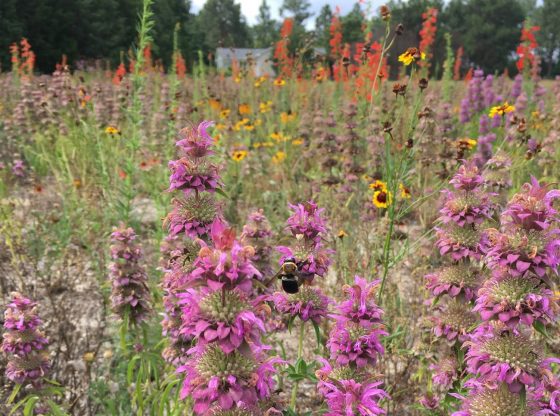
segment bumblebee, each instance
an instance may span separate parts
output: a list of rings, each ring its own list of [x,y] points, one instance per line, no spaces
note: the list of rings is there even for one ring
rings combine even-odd
[[[299,289],[303,282],[303,279],[299,272],[300,266],[293,257],[287,257],[284,261],[275,277],[281,280],[282,288],[286,293],[293,294],[297,293]]]

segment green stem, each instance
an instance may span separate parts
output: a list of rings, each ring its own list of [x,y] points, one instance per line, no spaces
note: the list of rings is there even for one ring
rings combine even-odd
[[[305,333],[305,323],[302,319],[301,323],[299,336],[298,343],[298,349],[297,362],[301,359],[303,355],[303,341]],[[296,381],[292,389],[291,394],[290,407],[295,413],[296,409],[296,402],[299,383],[300,382]]]

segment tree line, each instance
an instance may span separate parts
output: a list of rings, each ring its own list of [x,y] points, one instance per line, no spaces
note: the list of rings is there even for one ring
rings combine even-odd
[[[542,63],[543,75],[552,76],[560,73],[560,1],[555,0],[470,0],[392,0],[388,2],[394,24],[402,23],[405,29],[394,50],[399,51],[417,44],[422,23],[421,15],[429,6],[439,9],[436,39],[433,48],[432,68],[436,76],[441,73],[445,54],[444,33],[451,33],[454,50],[462,45],[464,51],[463,62],[466,67],[479,67],[488,72],[502,71],[506,68],[515,73],[515,50],[520,41],[521,28],[525,22],[540,27],[537,36]],[[101,60],[116,65],[129,50],[135,39],[137,18],[143,0],[1,0],[0,5],[0,62],[4,71],[10,66],[9,45],[26,36],[37,56],[36,66],[39,71],[51,72],[64,53],[70,62]],[[216,47],[271,47],[279,38],[281,22],[272,18],[271,8],[266,0],[262,0],[256,24],[249,25],[235,0],[208,0],[197,14],[193,13],[190,0],[154,0],[155,25],[153,35],[152,54],[167,67],[170,63],[173,49],[173,30],[179,24],[179,47],[189,66],[196,60],[200,50],[205,60],[211,61]],[[280,10],[280,16],[293,18],[294,26],[290,39],[290,46],[293,53],[304,45],[318,46],[329,50],[330,26],[335,10],[326,4],[315,17],[311,12],[308,0],[284,0]],[[376,11],[367,14],[357,2],[348,14],[340,16],[344,43],[362,42],[364,38],[363,28],[373,31],[376,40],[384,33],[384,23]],[[306,29],[310,20],[314,20],[314,30]],[[396,64],[396,56],[389,56],[389,64]]]

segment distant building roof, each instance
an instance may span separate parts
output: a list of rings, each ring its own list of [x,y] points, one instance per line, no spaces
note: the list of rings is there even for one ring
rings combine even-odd
[[[272,48],[265,48],[261,49],[251,48],[217,48],[215,58],[216,65],[218,69],[225,69],[231,67],[233,59],[240,63],[246,62],[249,56],[251,57],[254,62],[255,75],[261,76],[267,73],[272,75],[274,71],[273,71],[271,59]]]

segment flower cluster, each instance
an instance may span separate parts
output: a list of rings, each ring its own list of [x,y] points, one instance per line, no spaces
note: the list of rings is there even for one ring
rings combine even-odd
[[[381,415],[386,413],[380,405],[379,401],[390,398],[385,391],[380,387],[382,383],[372,370],[378,358],[384,351],[379,338],[386,334],[381,323],[383,312],[375,303],[376,289],[379,281],[369,282],[356,275],[354,286],[344,288],[348,298],[337,305],[337,312],[334,316],[336,323],[330,333],[327,343],[332,364],[328,360],[321,359],[323,366],[317,373],[319,380],[318,389],[325,399],[329,410],[328,415]]]
[[[521,191],[514,195],[501,214],[499,229],[490,229],[484,261],[491,272],[488,279],[479,290],[474,311],[478,312],[484,323],[477,328],[465,343],[467,371],[473,376],[465,385],[470,388],[469,396],[464,400],[461,411],[454,414],[460,416],[480,414],[534,414],[541,415],[558,413],[558,399],[555,395],[560,382],[552,370],[551,363],[560,363],[558,359],[544,357],[544,348],[532,337],[533,325],[537,323],[542,326],[555,322],[560,311],[557,299],[548,285],[550,272],[557,273],[559,261],[558,214],[553,205],[554,200],[560,196],[560,190],[550,190],[533,178],[531,182],[523,185]]]
[[[267,305],[262,303],[262,298],[254,298],[254,281],[262,276],[252,261],[256,256],[254,247],[245,244],[249,239],[265,238],[266,230],[260,233],[261,228],[251,226],[266,222],[261,213],[252,217],[253,223],[247,226],[243,245],[237,238],[234,231],[220,218],[216,216],[215,204],[208,197],[220,182],[216,172],[212,186],[202,180],[180,188],[184,194],[182,205],[194,206],[199,203],[214,208],[206,210],[204,221],[200,221],[201,210],[175,210],[168,219],[170,226],[169,249],[170,261],[166,268],[164,304],[167,308],[164,328],[171,338],[171,344],[166,351],[167,359],[178,366],[177,372],[185,374],[180,396],[193,398],[193,412],[198,415],[221,414],[253,414],[259,406],[261,400],[269,397],[273,388],[274,364],[279,360],[267,358],[266,351],[270,348],[260,342],[265,329],[264,319],[269,311]],[[176,143],[190,160],[203,159],[212,153],[210,136],[205,132],[210,122],[203,122],[198,127],[182,130],[183,139]],[[172,185],[176,178],[171,175],[171,189],[180,189]],[[184,241],[177,243],[172,240],[185,237]],[[208,165],[206,161],[199,161],[198,166]],[[193,220],[198,213],[197,224]],[[175,174],[174,165],[170,165]]]
[[[484,180],[475,162],[465,162],[449,182],[455,189],[443,191],[443,199],[439,218],[440,226],[436,228],[437,242],[441,254],[447,257],[448,262],[425,276],[426,287],[433,299],[433,313],[430,319],[432,323],[432,331],[435,336],[442,339],[451,349],[443,354],[438,363],[431,366],[433,384],[437,392],[428,392],[428,396],[420,401],[425,408],[437,408],[441,399],[460,377],[460,364],[453,354],[468,338],[470,332],[477,326],[477,315],[471,311],[484,275],[478,263],[484,253],[484,245],[485,237],[483,231],[486,223],[491,221],[495,207],[492,194],[485,191]]]
[[[112,261],[109,267],[109,273],[112,286],[111,300],[113,311],[124,319],[128,319],[135,324],[139,324],[146,320],[147,316],[151,310],[151,301],[149,289],[147,285],[147,276],[144,267],[140,264],[142,260],[142,249],[135,241],[137,236],[133,229],[122,224],[114,228],[111,237],[110,253]]]
[[[6,375],[9,380],[19,384],[31,383],[36,387],[40,386],[41,380],[50,369],[50,365],[47,348],[49,343],[39,328],[43,324],[36,311],[37,303],[17,293],[12,293],[12,298],[4,314],[4,331],[1,349],[7,356],[8,360],[6,368]]]
[[[289,205],[293,213],[288,219],[286,229],[295,239],[294,247],[278,246],[277,251],[281,253],[280,262],[281,266],[287,259],[294,259],[297,266],[297,276],[299,289],[297,293],[291,294],[277,292],[271,297],[278,311],[288,313],[292,316],[299,316],[303,321],[312,320],[317,323],[322,317],[326,316],[329,300],[319,288],[309,286],[312,282],[315,276],[324,277],[330,265],[332,251],[323,247],[323,237],[327,230],[327,226],[323,214],[324,210],[318,207],[312,200],[302,204]]]
[[[164,296],[163,301],[165,312],[162,324],[164,333],[170,342],[164,351],[165,359],[177,366],[185,363],[188,350],[192,347],[193,337],[181,332],[181,309],[178,294],[186,290],[188,285],[188,275],[194,268],[193,264],[201,247],[193,239],[207,240],[212,224],[219,215],[214,196],[214,192],[220,182],[217,168],[208,158],[213,155],[213,140],[207,130],[214,123],[204,120],[198,126],[190,125],[179,132],[179,140],[175,143],[181,158],[170,162],[171,175],[169,190],[180,190],[182,194],[173,200],[173,208],[164,221],[169,233],[162,247],[162,253],[165,257],[163,268],[165,272],[163,283]],[[182,166],[192,166],[192,176],[181,176]]]

